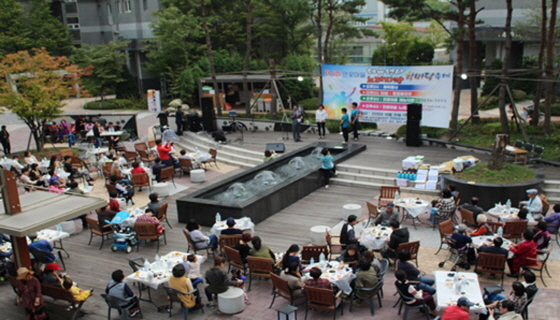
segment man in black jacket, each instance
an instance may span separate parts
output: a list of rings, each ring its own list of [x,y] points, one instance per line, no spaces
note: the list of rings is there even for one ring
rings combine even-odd
[[[470,203],[466,203],[462,205],[463,208],[473,212],[474,217],[474,221],[476,221],[478,215],[484,212],[484,210],[480,207],[478,205],[479,199],[476,197],[472,197],[470,201]]]
[[[396,252],[400,244],[403,243],[409,242],[409,233],[408,228],[400,228],[400,223],[394,220],[390,222],[390,226],[393,230],[388,243],[386,250],[381,251],[384,258],[392,258],[396,257]]]

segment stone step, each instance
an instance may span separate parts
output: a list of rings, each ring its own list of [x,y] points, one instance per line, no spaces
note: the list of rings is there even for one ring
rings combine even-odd
[[[181,137],[181,140],[187,142],[185,143],[200,146],[206,146],[206,148],[227,149],[229,153],[239,154],[248,157],[253,157],[257,158],[262,159],[263,153],[255,151],[228,145],[220,144],[209,138],[208,137],[191,132],[187,132],[185,136]]]
[[[363,174],[339,170],[337,165],[337,177],[348,180],[380,183],[384,185],[395,185],[395,178],[390,176],[383,176],[367,174]]]
[[[395,179],[398,171],[396,170],[387,169],[370,167],[359,166],[353,165],[349,165],[342,163],[336,166],[338,172],[339,171],[350,172],[350,173],[370,175],[390,177]]]
[[[560,181],[556,180],[545,180],[544,183],[544,189],[553,189],[560,190]]]
[[[372,182],[359,181],[341,178],[337,176],[330,179],[331,184],[356,187],[369,189],[380,190],[381,187],[388,184]],[[419,189],[408,187],[401,187],[401,193],[416,193],[429,195],[437,198],[441,192],[438,190],[433,190]]]

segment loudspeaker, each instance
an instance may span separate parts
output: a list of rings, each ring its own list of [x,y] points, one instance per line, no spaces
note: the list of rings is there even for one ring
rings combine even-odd
[[[217,126],[212,97],[202,97],[201,99],[202,119],[202,124],[205,132],[212,132],[217,131]]]
[[[276,152],[277,153],[284,153],[285,151],[285,147],[284,143],[268,143],[267,142],[265,151],[268,150],[272,150]]]
[[[406,146],[413,147],[417,147],[422,145],[422,142],[420,136],[421,131],[420,130],[420,120],[410,120],[410,118],[407,122],[406,131]]]
[[[407,107],[407,119],[410,120],[416,120],[420,121],[422,118],[422,104],[412,103],[414,104],[408,104]]]

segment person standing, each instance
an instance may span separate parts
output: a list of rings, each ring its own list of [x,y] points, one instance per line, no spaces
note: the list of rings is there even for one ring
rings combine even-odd
[[[315,114],[316,117],[316,121],[318,129],[319,139],[324,139],[325,137],[326,130],[325,129],[326,121],[328,117],[328,114],[323,104],[318,105],[318,109]]]
[[[320,171],[323,173],[324,178],[325,188],[328,188],[331,175],[335,175],[336,174],[336,170],[332,156],[327,148],[323,148],[321,152],[322,156],[320,157],[321,165]]]
[[[353,102],[352,105],[351,117],[351,121],[353,133],[353,138],[354,140],[358,140],[359,119],[363,115],[362,111],[358,109],[358,104],[355,102]]]
[[[11,149],[10,138],[9,140],[10,135],[5,125],[4,124],[1,128],[0,133],[0,143],[2,144],[4,155],[7,156],[11,153]]]
[[[34,272],[25,267],[20,267],[17,271],[17,297],[16,301],[18,305],[21,305],[25,308],[27,319],[44,319],[48,320],[49,316],[45,313],[43,297],[41,293],[41,286],[38,280],[33,276]]]
[[[175,122],[177,126],[177,135],[182,135],[183,133],[183,119],[184,113],[182,109],[182,106],[178,106],[176,111],[175,114]]]
[[[303,114],[300,110],[298,105],[294,104],[293,109],[290,113],[290,117],[292,120],[292,127],[293,137],[295,142],[301,142],[300,136],[300,132],[301,122],[303,118]]]
[[[347,143],[349,138],[349,132],[348,134],[349,126],[349,117],[347,113],[347,109],[346,108],[342,108],[341,111],[342,111],[342,115],[340,125],[341,131],[343,135],[344,141],[344,143]]]
[[[94,126],[92,127],[94,139],[95,139],[94,145],[96,148],[100,148],[102,146],[101,133],[100,124],[99,122],[95,122]]]

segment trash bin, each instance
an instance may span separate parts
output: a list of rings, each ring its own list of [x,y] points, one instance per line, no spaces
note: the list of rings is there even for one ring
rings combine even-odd
[[[158,119],[161,127],[168,125],[168,113],[165,111],[161,111],[157,116]]]

